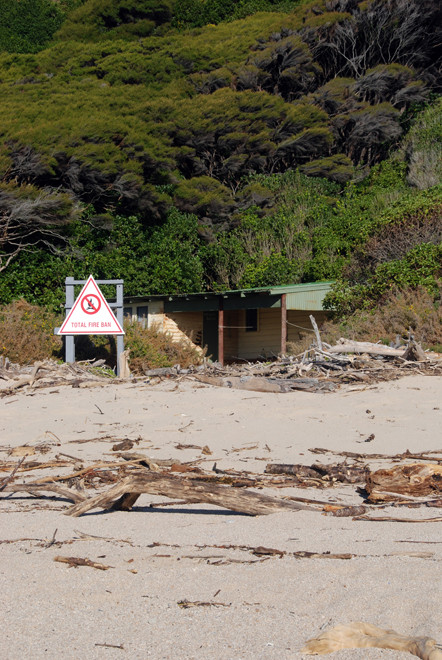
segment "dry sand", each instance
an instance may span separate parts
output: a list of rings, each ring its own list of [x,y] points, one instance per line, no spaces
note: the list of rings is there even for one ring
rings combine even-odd
[[[361,620],[408,635],[429,635],[442,643],[441,596],[442,523],[365,522],[304,511],[251,518],[205,505],[189,505],[151,509],[148,503],[162,499],[143,494],[131,512],[95,512],[76,519],[62,515],[69,505],[60,499],[37,500],[23,493],[5,496],[0,503],[0,610],[2,617],[0,656],[6,659],[75,658],[238,659],[308,658],[298,651],[308,639],[335,624]],[[366,388],[343,388],[332,394],[315,393],[262,394],[166,381],[158,385],[128,383],[91,389],[61,388],[20,394],[0,399],[0,459],[6,459],[10,446],[50,444],[49,460],[60,451],[85,461],[110,457],[112,444],[122,438],[141,439],[134,449],[155,458],[174,458],[185,462],[201,457],[199,449],[176,450],[177,443],[208,445],[213,453],[203,465],[263,472],[266,462],[329,462],[333,456],[314,456],[309,448],[385,453],[442,449],[442,377],[415,376]],[[289,551],[354,553],[360,556],[349,560],[256,557],[247,551],[204,547],[218,545],[264,546]],[[350,504],[362,503],[354,486],[324,490],[293,489],[274,492]],[[338,659],[412,657],[401,652],[366,649],[339,651],[329,657]],[[84,557],[112,566],[107,572],[53,562],[56,555]],[[382,514],[420,519],[441,515],[440,508],[386,508]],[[182,600],[218,603],[210,606],[184,609],[177,604]],[[429,553],[427,558],[410,556],[417,552]],[[363,442],[371,433],[376,437],[369,443]],[[56,543],[49,545],[56,529]]]

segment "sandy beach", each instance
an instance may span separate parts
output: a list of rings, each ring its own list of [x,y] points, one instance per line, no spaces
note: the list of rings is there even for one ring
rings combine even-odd
[[[0,508],[0,610],[2,614],[1,657],[7,659],[128,658],[234,660],[308,658],[300,650],[307,640],[334,625],[359,620],[408,635],[432,637],[442,644],[442,522],[378,522],[336,517],[316,511],[298,511],[251,517],[203,504],[150,507],[166,499],[143,494],[130,512],[104,512],[97,509],[76,519],[63,515],[72,504],[58,497],[35,498],[25,493],[2,493]],[[54,471],[59,475],[72,473],[74,466],[116,459],[111,446],[126,438],[136,441],[133,450],[155,459],[171,459],[187,462],[199,459],[201,467],[262,473],[268,462],[313,464],[341,460],[331,453],[313,454],[311,449],[389,454],[442,450],[442,377],[417,375],[369,386],[343,386],[334,393],[257,393],[210,386],[188,380],[151,384],[140,381],[86,389],[66,387],[21,392],[0,399],[0,460],[7,461],[13,447],[28,445],[38,449],[33,458],[48,462],[63,453],[72,464]],[[337,504],[360,505],[363,499],[354,485],[321,488],[266,489],[266,494],[309,498]],[[412,658],[408,653],[376,649],[351,649],[324,656],[338,659]],[[441,517],[441,508],[387,506],[381,515],[418,520]],[[53,559],[61,555],[87,558],[111,567],[104,571],[86,567],[72,568]],[[353,553],[352,559],[300,558],[289,553],[301,551],[320,553]],[[250,548],[273,548],[286,553],[258,556]],[[370,469],[395,465],[390,460],[370,460]],[[29,473],[19,472],[15,483],[30,479]],[[35,472],[35,478],[55,474],[53,470]],[[192,444],[197,448],[177,449],[179,444]],[[212,454],[201,453],[206,445]]]

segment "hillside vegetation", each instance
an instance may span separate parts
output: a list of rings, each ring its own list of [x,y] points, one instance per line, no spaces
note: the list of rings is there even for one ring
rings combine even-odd
[[[441,272],[441,85],[440,4],[434,0],[315,0],[311,1],[231,0],[0,0],[0,304],[22,297],[30,302],[59,307],[66,275],[124,278],[126,294],[190,292],[330,279],[338,280],[328,304],[342,316],[375,306],[395,289],[423,287],[433,300],[439,296]]]

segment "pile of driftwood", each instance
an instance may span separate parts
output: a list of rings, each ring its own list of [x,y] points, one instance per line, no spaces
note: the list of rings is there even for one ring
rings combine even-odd
[[[281,393],[299,390],[310,392],[332,392],[344,383],[365,386],[378,382],[392,380],[413,373],[433,375],[442,375],[442,361],[438,355],[427,353],[412,339],[403,347],[397,348],[366,342],[357,342],[341,338],[334,347],[323,343],[317,330],[317,340],[309,349],[299,356],[287,355],[279,358],[272,362],[238,363],[223,366],[218,363],[208,363],[183,369],[179,365],[147,370],[141,380],[154,384],[164,379],[182,380],[187,379],[210,385],[253,391]],[[10,363],[8,359],[0,355],[0,398],[16,393],[19,389],[32,390],[38,388],[68,385],[75,387],[92,387],[125,380],[115,378],[110,370],[103,368],[104,360],[71,364],[61,364],[52,360],[38,362],[31,366],[22,366]]]
[[[170,368],[152,369],[145,372],[146,376],[154,381],[158,379],[169,378],[179,379],[190,378],[209,385],[254,391],[283,393],[298,390],[311,392],[326,391],[333,391],[343,383],[366,385],[382,381],[392,380],[413,373],[433,375],[442,375],[442,361],[438,357],[424,352],[420,346],[412,338],[405,347],[397,348],[366,342],[356,342],[342,338],[335,346],[324,345],[318,336],[317,342],[300,356],[284,356],[272,362],[239,363],[223,366],[218,363],[180,370],[179,365]]]
[[[0,389],[0,398],[13,394],[22,389],[30,390],[67,385],[74,387],[93,387],[116,381],[113,377],[109,377],[109,371],[103,368],[105,360],[70,364],[57,362],[53,360],[40,361],[31,366],[24,366],[12,363],[0,354],[0,381],[4,381]]]
[[[393,457],[386,455],[353,454],[353,464],[347,464],[348,455],[340,463],[304,465],[268,464],[263,474],[233,470],[219,470],[214,463],[212,470],[204,470],[198,465],[199,461],[184,463],[172,460],[153,460],[137,453],[121,453],[119,460],[95,462],[87,466],[76,464],[74,472],[17,483],[18,477],[40,470],[71,466],[66,454],[58,455],[55,461],[38,462],[24,450],[30,447],[24,447],[20,461],[16,463],[12,458],[0,464],[0,470],[9,474],[0,481],[0,492],[7,493],[25,492],[37,497],[57,495],[75,504],[65,513],[76,517],[96,508],[129,511],[142,493],[166,497],[184,503],[203,503],[250,515],[264,515],[279,511],[309,510],[339,516],[350,516],[355,519],[382,520],[368,516],[371,511],[389,505],[442,507],[442,450],[411,454],[407,452],[401,455],[402,463],[387,469],[371,470],[368,465],[371,456],[391,461]],[[353,505],[341,505],[321,500],[294,496],[276,497],[266,495],[250,489],[304,487],[328,488],[350,484],[357,496]],[[87,490],[101,491],[88,495]],[[317,453],[326,452],[318,448]]]

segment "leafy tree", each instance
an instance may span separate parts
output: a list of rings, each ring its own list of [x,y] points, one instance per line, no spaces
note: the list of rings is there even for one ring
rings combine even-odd
[[[368,0],[239,1],[67,0],[50,6],[66,14],[66,21],[45,50],[35,37],[27,52],[0,52],[0,225],[3,232],[0,247],[4,268],[0,282],[0,301],[23,294],[54,305],[66,275],[125,278],[127,293],[195,291],[338,277],[342,272],[373,301],[364,285],[380,267],[379,283],[401,276],[402,262],[423,244],[430,262],[440,236],[438,216],[432,210],[423,222],[419,211],[429,206],[409,185],[424,189],[440,183],[440,104],[433,101],[440,84],[439,5],[433,0]],[[12,1],[4,11],[30,6],[30,0]],[[404,223],[386,220],[397,212],[403,213]],[[25,16],[8,23],[17,32]],[[49,25],[42,11],[34,25]],[[394,158],[389,155],[399,144],[404,145]],[[427,108],[416,122],[414,113]]]
[[[145,287],[149,293],[168,293],[197,292],[203,290],[203,269],[198,253],[200,241],[198,230],[198,222],[195,216],[180,213],[177,209],[172,209],[164,225],[154,230],[149,238],[146,271],[147,282]]]

